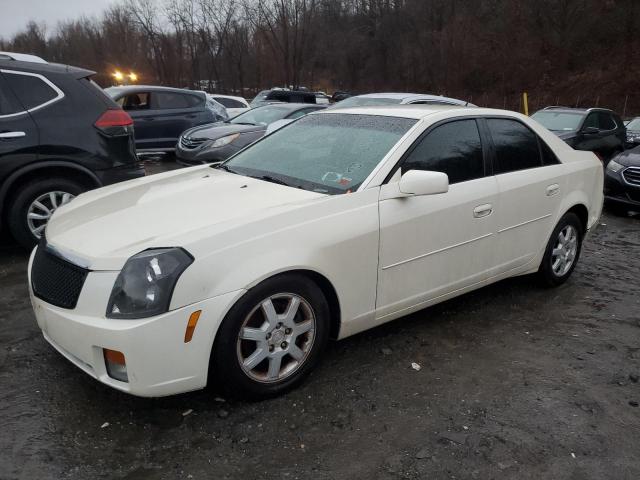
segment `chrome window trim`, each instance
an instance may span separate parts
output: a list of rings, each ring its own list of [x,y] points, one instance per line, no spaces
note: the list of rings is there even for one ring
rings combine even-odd
[[[35,77],[42,81],[56,93],[56,97],[32,108],[11,114],[4,115],[0,115],[0,119],[9,118],[26,114],[42,109],[60,100],[65,97],[65,93],[61,90],[47,78],[40,74],[4,69],[0,69],[0,73]]]

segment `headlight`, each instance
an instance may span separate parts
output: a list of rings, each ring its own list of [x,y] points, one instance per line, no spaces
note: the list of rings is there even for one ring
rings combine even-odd
[[[212,148],[217,148],[225,146],[231,143],[239,137],[241,135],[238,133],[230,135],[218,139],[214,141],[211,145]]]
[[[129,258],[117,278],[110,296],[106,314],[107,318],[131,319],[144,318],[160,314],[168,311],[172,295],[176,282],[184,270],[193,262],[193,258],[185,251],[179,248],[162,248],[143,251]]]
[[[607,168],[607,169],[611,171],[616,173],[625,167],[613,160],[612,160],[608,163]]]

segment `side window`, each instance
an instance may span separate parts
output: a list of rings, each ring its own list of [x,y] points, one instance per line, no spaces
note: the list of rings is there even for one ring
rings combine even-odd
[[[3,82],[3,80],[0,73],[0,117],[5,115],[9,115],[13,114],[18,113],[24,110],[22,106],[18,104],[13,94]]]
[[[483,177],[484,173],[483,150],[477,125],[475,120],[458,120],[437,127],[427,134],[413,150],[402,164],[402,173],[411,170],[422,170],[443,172],[449,176],[449,182],[452,184]]]
[[[559,160],[551,148],[541,139],[539,139],[539,142],[541,149],[543,165],[546,166],[559,164],[560,162]]]
[[[26,110],[30,110],[40,106],[57,98],[61,95],[40,77],[16,72],[10,72],[4,71],[3,74],[7,84],[16,96]]]
[[[246,105],[245,105],[241,102],[237,100],[224,97],[212,97],[213,99],[227,108],[246,108]]]
[[[538,144],[538,139],[534,132],[518,121],[507,119],[487,119],[487,123],[492,137],[495,150],[495,155],[494,174],[499,174],[514,171],[538,167],[542,165]]]
[[[148,92],[139,92],[126,95],[117,100],[117,102],[124,110],[129,111],[148,110],[150,107],[150,96]]]
[[[598,114],[596,113],[590,113],[585,120],[584,124],[583,125],[583,129],[586,128],[596,128],[600,129],[599,124]]]
[[[172,92],[154,92],[153,96],[154,100],[154,109],[182,109],[195,107],[202,102],[200,98],[194,95]]]
[[[604,131],[613,130],[617,128],[617,126],[610,114],[603,112],[599,112],[598,115],[599,125],[599,129]]]

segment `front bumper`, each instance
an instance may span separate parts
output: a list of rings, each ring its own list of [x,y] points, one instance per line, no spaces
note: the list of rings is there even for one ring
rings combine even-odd
[[[227,311],[244,291],[233,292],[218,296],[147,319],[135,320],[118,320],[105,318],[104,314],[110,289],[118,272],[89,272],[75,309],[70,310],[54,306],[34,296],[30,288],[31,301],[38,324],[46,340],[67,359],[100,382],[122,391],[142,397],[155,397],[172,395],[206,387],[210,355],[216,332]],[[123,382],[110,377],[107,372],[104,356],[104,348],[123,352],[126,362],[128,382]],[[198,310],[202,311],[192,339],[187,344],[184,340],[189,315]]]
[[[609,202],[625,205],[632,208],[640,208],[640,185],[637,186],[630,184],[623,179],[622,172],[624,169],[619,172],[613,172],[607,169],[605,174],[604,189],[605,200]]]

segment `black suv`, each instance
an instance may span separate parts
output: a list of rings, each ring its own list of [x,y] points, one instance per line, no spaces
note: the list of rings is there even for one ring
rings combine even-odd
[[[314,104],[318,103],[315,93],[302,90],[276,89],[260,91],[250,103],[250,106],[253,108],[271,103],[301,103]]]
[[[42,235],[48,219],[56,209],[86,190],[144,175],[144,169],[135,155],[132,119],[95,84],[90,79],[94,72],[60,64],[49,64],[40,58],[29,55],[0,52],[0,211],[2,223],[6,223],[15,239],[26,248],[31,248]]]
[[[603,162],[607,163],[611,158],[624,150],[626,139],[626,129],[623,122],[619,116],[611,110],[600,108],[589,108],[547,107],[531,115],[533,118],[555,134],[576,150],[583,150],[595,152]]]

